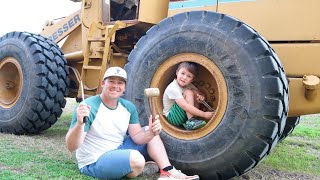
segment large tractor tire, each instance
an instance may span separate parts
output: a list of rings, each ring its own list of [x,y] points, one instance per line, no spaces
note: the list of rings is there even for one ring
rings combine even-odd
[[[295,116],[297,117],[289,117],[287,118],[285,127],[283,132],[281,136],[280,137],[279,141],[282,141],[283,140],[291,134],[296,126],[300,123],[300,116]]]
[[[59,48],[54,42],[39,35],[22,32],[11,32],[0,38],[0,115],[0,131],[4,133],[23,134],[35,134],[47,129],[57,121],[57,118],[62,114],[62,109],[65,105],[66,101],[64,97],[67,95],[69,82],[68,77],[69,71],[63,54]]]
[[[190,131],[171,125],[162,114],[160,118],[163,129],[161,136],[168,153],[169,158],[174,165],[188,174],[199,174],[202,179],[228,179],[241,175],[257,165],[276,145],[283,131],[288,111],[288,83],[282,66],[277,56],[266,40],[250,27],[244,23],[230,16],[213,12],[199,11],[180,14],[167,18],[147,31],[146,35],[140,39],[135,48],[129,56],[129,62],[124,66],[128,73],[128,80],[125,97],[136,104],[142,124],[147,124],[148,117],[151,113],[144,92],[144,88],[155,87],[160,89],[160,97],[156,99],[156,109],[160,115],[163,109],[162,102],[162,96],[166,87],[175,77],[175,71],[178,64],[184,61],[191,61],[200,64],[200,73],[194,83],[204,93],[208,103],[216,110],[214,115],[205,126],[196,130]]]

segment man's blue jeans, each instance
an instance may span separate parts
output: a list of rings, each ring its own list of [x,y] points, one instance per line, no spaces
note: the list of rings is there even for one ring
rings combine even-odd
[[[134,143],[130,136],[127,136],[124,140],[123,144],[118,147],[119,148],[105,153],[99,157],[99,158],[96,162],[86,166],[80,169],[80,172],[86,175],[102,179],[119,179],[125,176],[131,172],[130,161],[130,151],[135,150],[139,151],[145,158],[146,160],[150,160],[150,158],[147,152],[147,146],[146,144],[142,145],[138,145]]]

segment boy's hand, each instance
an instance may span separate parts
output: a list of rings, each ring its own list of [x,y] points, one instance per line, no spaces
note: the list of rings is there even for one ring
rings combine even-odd
[[[211,119],[209,118],[213,117],[214,112],[204,112],[204,118],[207,119]]]
[[[151,131],[154,136],[155,136],[159,135],[162,129],[161,123],[160,122],[159,115],[156,115],[155,118],[154,123],[153,120],[152,115],[150,115],[149,120],[149,131]]]
[[[202,103],[200,102],[204,101],[204,99],[205,99],[203,95],[199,94],[195,95],[198,97],[196,99],[198,103]]]
[[[90,110],[91,107],[84,103],[80,103],[77,109],[76,108],[77,118],[79,124],[83,124],[84,123],[83,121],[83,117],[88,116],[89,116]]]

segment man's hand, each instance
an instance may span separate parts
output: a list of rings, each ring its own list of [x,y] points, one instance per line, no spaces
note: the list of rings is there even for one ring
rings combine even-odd
[[[77,120],[79,124],[83,124],[84,123],[83,120],[85,116],[89,116],[90,110],[91,107],[84,103],[80,103],[76,111],[77,115]]]
[[[155,118],[154,123],[153,120],[152,115],[150,115],[149,120],[149,131],[151,131],[154,135],[155,136],[159,135],[162,129],[161,123],[160,122],[159,115],[156,115]]]

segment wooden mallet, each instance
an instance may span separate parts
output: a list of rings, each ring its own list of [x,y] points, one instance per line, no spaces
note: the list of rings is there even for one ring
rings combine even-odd
[[[144,90],[145,95],[148,97],[149,104],[151,111],[151,112],[153,119],[153,123],[155,119],[155,117],[158,113],[156,112],[155,103],[155,98],[159,96],[160,94],[160,90],[157,88],[148,88]]]
[[[82,102],[81,103],[85,104],[84,99],[85,101],[84,94],[84,90],[83,86],[82,81],[80,81],[80,85],[82,97]],[[83,118],[83,122],[85,125],[88,120],[88,116],[84,116]]]

